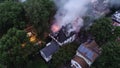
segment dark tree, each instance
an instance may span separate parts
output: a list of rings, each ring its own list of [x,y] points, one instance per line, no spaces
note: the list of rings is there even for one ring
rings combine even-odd
[[[0,3],[0,33],[5,33],[9,28],[14,27],[21,29],[23,29],[25,27],[25,23],[23,19],[24,17],[24,9],[23,9],[21,4],[16,2],[9,1],[5,1],[5,2]]]
[[[96,41],[100,44],[102,45],[103,44],[111,40],[115,40],[117,38],[118,34],[120,35],[119,31],[120,33],[120,29],[119,29],[112,25],[112,22],[110,18],[102,18],[95,21],[95,22],[90,29],[91,34],[94,36],[95,36]]]
[[[120,63],[119,65],[120,61],[120,43],[118,42],[113,41],[109,41],[109,42],[103,45],[102,48],[102,54],[98,59],[93,65],[92,68],[120,68]]]
[[[50,16],[50,15],[53,10],[53,5],[52,1],[48,0],[28,0],[25,2],[25,6],[24,7],[26,11],[26,16],[29,18],[30,22],[30,23],[35,24],[33,25],[37,28],[37,32],[39,33],[40,36],[41,34],[41,37],[44,32],[50,30],[48,29],[49,25],[49,22],[48,24]]]
[[[29,57],[28,59],[29,55],[34,54],[32,53],[36,51],[36,49],[32,46],[34,45],[30,43],[28,38],[26,34],[23,30],[19,30],[15,28],[12,28],[11,30],[10,28],[6,35],[3,36],[0,40],[0,64],[1,64],[5,66],[7,66],[7,68],[25,68],[25,66],[27,63],[28,61],[29,63]]]

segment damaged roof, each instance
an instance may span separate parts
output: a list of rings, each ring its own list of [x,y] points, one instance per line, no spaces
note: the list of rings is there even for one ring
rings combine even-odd
[[[52,34],[49,35],[55,38],[55,39],[61,43],[62,43],[71,37],[76,33],[72,32],[68,34],[65,30],[67,30],[63,27],[58,33],[57,36],[55,36]]]
[[[118,11],[116,11],[112,16],[112,20],[120,24],[120,10]]]

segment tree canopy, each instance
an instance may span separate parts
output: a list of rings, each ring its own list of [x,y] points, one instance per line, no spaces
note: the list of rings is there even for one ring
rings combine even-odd
[[[13,67],[14,68],[22,68],[20,67],[24,68],[25,67],[21,67],[28,61],[28,55],[30,55],[33,51],[32,52],[33,48],[30,44],[28,40],[28,38],[26,34],[27,33],[22,30],[19,30],[15,28],[12,28],[8,30],[7,34],[3,36],[0,40],[0,62],[1,60],[0,64],[5,65],[3,66],[7,66],[7,68]]]
[[[109,42],[103,45],[102,48],[102,54],[95,63],[94,63],[92,68],[119,68],[120,66],[119,62],[120,64],[120,42],[113,41],[109,41]]]
[[[25,28],[25,23],[23,19],[24,17],[24,9],[23,9],[21,4],[16,2],[9,1],[5,1],[5,2],[0,3],[0,32],[6,32],[9,28],[13,27],[17,27],[18,28],[23,29],[24,26]]]
[[[91,27],[90,31],[92,34],[93,35],[94,35],[97,42],[101,45],[102,45],[102,53],[100,57],[98,59],[93,65],[91,68],[118,68],[120,67],[119,62],[120,64],[120,57],[119,59],[120,54],[119,56],[120,52],[120,43],[116,41],[117,37],[119,37],[120,35],[120,27],[114,26],[113,27],[112,22],[110,18],[102,18],[97,20],[96,20],[92,27]]]
[[[112,20],[109,18],[102,18],[95,21],[95,22],[90,29],[91,34],[94,36],[95,36],[96,41],[101,45],[108,42],[108,41],[115,40],[120,34],[120,27],[113,26],[112,24]]]
[[[48,21],[49,22],[50,15],[53,10],[53,4],[51,0],[27,0],[25,3],[24,8],[26,11],[26,15],[29,19],[29,22],[33,24],[37,29],[37,32],[41,35],[42,35],[44,31],[48,31],[49,29],[48,30],[49,25]]]

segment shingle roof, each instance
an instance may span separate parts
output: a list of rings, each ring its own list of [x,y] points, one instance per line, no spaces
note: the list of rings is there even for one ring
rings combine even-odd
[[[49,46],[47,46],[41,50],[44,54],[46,58],[50,56],[54,53],[59,49],[59,45],[54,41],[51,41]]]
[[[85,55],[88,59],[92,60],[94,53],[95,52],[93,52],[89,49],[85,47],[82,45],[78,48],[78,50],[79,52],[84,53],[85,53]]]
[[[81,54],[92,62],[99,56],[100,52],[98,45],[94,42],[96,41],[90,41],[92,42],[88,42],[81,45],[80,46],[78,49],[78,52],[81,53]]]

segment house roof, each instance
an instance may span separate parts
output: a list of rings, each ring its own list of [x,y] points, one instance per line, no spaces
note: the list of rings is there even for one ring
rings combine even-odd
[[[45,56],[45,58],[47,58],[57,51],[59,49],[59,45],[54,41],[51,41],[48,46],[47,46],[41,50],[44,54]]]
[[[118,23],[120,23],[120,11],[116,11],[112,16],[112,20]]]
[[[72,32],[70,34],[66,35],[67,34],[64,28],[64,27],[58,32],[57,36],[52,35],[54,34],[49,34],[52,36],[58,41],[61,43],[62,43],[66,40],[68,39],[76,33]]]
[[[96,58],[100,55],[100,48],[99,47],[94,40],[90,40],[88,41],[83,44],[81,44],[77,51],[90,61],[93,62],[94,62]]]

